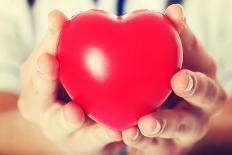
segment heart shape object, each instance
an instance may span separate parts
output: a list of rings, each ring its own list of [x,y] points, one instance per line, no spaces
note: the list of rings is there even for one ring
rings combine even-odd
[[[80,13],[67,22],[63,28],[60,35],[57,47],[57,54],[60,64],[59,77],[65,89],[73,101],[80,104],[90,118],[115,130],[122,130],[137,124],[138,119],[142,116],[151,112],[158,108],[165,100],[171,92],[170,80],[174,73],[180,69],[182,64],[183,55],[181,43],[179,36],[169,19],[163,15],[154,11],[143,10],[136,11],[119,17],[103,11],[94,10]]]

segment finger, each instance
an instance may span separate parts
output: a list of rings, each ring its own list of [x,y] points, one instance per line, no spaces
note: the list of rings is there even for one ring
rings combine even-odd
[[[58,42],[58,37],[62,28],[66,22],[67,21],[67,17],[61,12],[57,10],[54,10],[48,14],[48,30],[46,34],[42,40],[39,46],[37,55],[41,54],[45,52],[52,53],[50,54],[55,54],[56,50],[57,40]]]
[[[61,139],[68,136],[73,132],[80,129],[84,123],[85,121],[85,116],[84,112],[81,107],[77,104],[73,102],[71,102],[63,106],[59,103],[57,103],[51,106],[45,113],[44,118],[43,120],[47,120],[45,125],[41,125],[50,129],[44,129],[49,137],[52,138],[56,137],[57,139]]]
[[[123,141],[126,145],[131,147],[134,148],[140,149],[141,147],[141,149],[145,147],[145,146],[151,142],[151,139],[145,138],[140,132],[138,128],[139,127],[132,127],[127,129],[123,131],[122,132],[122,137]]]
[[[112,130],[97,123],[89,121],[86,121],[84,125],[78,130],[74,132],[73,131],[72,138],[78,142],[81,138],[82,142],[82,143],[91,144],[93,151],[94,149],[98,150],[103,147],[110,143],[114,142],[118,142],[122,140],[121,132]],[[81,148],[85,150],[84,147],[88,148],[88,145],[85,146],[82,147],[84,148]]]
[[[89,135],[90,137],[94,137],[95,139],[99,141],[100,145],[103,145],[113,142],[121,141],[122,137],[120,132],[119,131],[115,131],[106,127],[103,126],[99,124],[95,124],[95,125],[89,128],[89,131],[93,131],[88,133],[90,133]]]
[[[227,99],[226,94],[219,84],[214,80],[199,72],[193,72],[189,70],[181,70],[172,77],[171,81],[171,85],[173,90],[177,96],[181,97],[190,103],[200,108],[205,111],[205,112],[212,113],[219,109]]]
[[[66,18],[61,12],[57,11],[52,11],[49,15],[50,30],[49,30],[39,46],[38,46],[30,57],[21,67],[21,80],[23,89],[21,95],[19,102],[19,108],[21,112],[25,115],[25,118],[32,119],[31,117],[35,117],[39,113],[48,105],[52,103],[56,96],[57,87],[58,81],[57,83],[58,66],[59,68],[58,62],[54,55],[58,36],[63,25],[66,20]]]
[[[56,98],[57,85],[58,81],[57,79],[58,69],[58,62],[55,56],[54,56],[50,54],[46,53],[42,55],[38,58],[37,64],[38,64],[33,73],[30,79],[24,78],[21,79],[23,84],[23,88],[18,102],[18,107],[20,111],[26,119],[30,120],[39,119],[40,116],[48,106],[53,105]],[[29,76],[26,71],[21,73],[28,76]]]
[[[66,22],[67,21],[67,17],[61,12],[57,10],[53,10],[55,11],[51,11],[48,15],[48,30],[45,35],[42,39],[40,43],[35,49],[34,51],[27,60],[24,64],[23,66],[26,66],[35,65],[35,60],[42,54],[46,52],[51,54],[55,55],[58,38],[62,28]]]
[[[38,59],[36,69],[34,72],[34,74],[32,76],[33,79],[32,79],[34,94],[33,94],[38,100],[36,101],[40,102],[41,106],[44,105],[44,106],[49,104],[47,103],[53,103],[51,102],[55,100],[58,84],[58,72],[59,66],[57,58],[51,54],[45,53],[46,54],[42,54]]]
[[[182,6],[178,4],[176,4],[168,7],[166,11],[165,10],[165,15],[173,22],[180,36],[184,52],[184,59],[183,66],[186,68],[191,68],[191,70],[203,72],[212,77],[215,77],[216,71],[216,66],[212,58],[208,55],[206,51],[193,33],[189,27],[186,22],[185,17],[184,11]]]
[[[203,134],[204,130],[203,128],[205,119],[204,121],[202,118],[200,120],[197,115],[193,115],[195,114],[185,111],[181,109],[176,109],[172,110],[164,110],[159,112],[155,112],[147,115],[141,118],[140,119],[138,123],[139,128],[142,134],[147,137],[156,137],[170,139],[177,139],[186,142],[190,142],[195,141],[195,140],[200,138]]]
[[[171,141],[172,140],[164,140],[157,138],[151,138],[145,137],[142,135],[137,127],[132,127],[128,129],[127,129],[122,132],[122,135],[124,143],[128,146],[128,152],[131,154],[170,154],[176,152],[176,149]],[[133,150],[136,149],[136,151]],[[169,151],[172,150],[172,152]],[[166,148],[168,147],[169,149]]]
[[[41,104],[42,109],[47,103],[52,103],[52,102],[56,97],[56,93],[58,85],[58,81],[57,79],[58,75],[58,71],[59,65],[57,60],[55,56],[54,55],[58,36],[63,25],[66,20],[66,17],[60,12],[55,10],[50,13],[49,16],[50,29],[47,34],[44,38],[39,47],[30,60],[29,59],[30,64],[29,65],[27,61],[27,65],[32,66],[31,77],[32,75],[32,84],[34,88],[34,94],[37,99]]]

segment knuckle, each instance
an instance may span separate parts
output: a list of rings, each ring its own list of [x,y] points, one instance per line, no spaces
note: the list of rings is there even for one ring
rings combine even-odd
[[[177,137],[180,135],[185,135],[187,133],[188,129],[187,124],[185,123],[180,123],[177,127],[177,132],[176,130]]]
[[[183,116],[182,118],[180,114],[177,119],[178,124],[177,122],[176,127],[172,132],[175,134],[175,137],[179,137],[180,136],[185,135],[186,131],[188,131],[187,128],[188,128],[186,122],[183,118]]]
[[[213,106],[213,104],[215,104],[217,96],[218,96],[218,90],[214,83],[214,81],[212,81],[211,79],[207,81],[206,87],[207,87],[203,93],[202,96],[202,104],[203,104],[207,107],[209,108]]]
[[[211,111],[213,112],[218,110],[216,109],[220,109],[220,108],[227,100],[227,96],[225,92],[218,83],[211,79],[209,79],[207,84],[207,88],[205,92],[203,97],[202,98],[202,103],[208,103],[205,106]]]
[[[200,131],[199,126],[201,126],[199,122],[198,121],[198,124],[196,119],[197,119],[194,115],[191,115],[187,116],[188,118],[189,119],[185,118],[187,119],[182,119],[182,120],[177,126],[175,133],[176,136],[175,137],[182,140],[187,141],[191,141],[194,137],[198,136],[197,135],[201,130]]]
[[[195,131],[195,126],[197,126],[196,119],[197,119],[195,115],[196,114],[185,113],[187,114],[183,114],[182,118],[180,120],[178,125],[177,126],[176,132],[177,134],[182,136],[185,135],[189,135],[189,137],[191,137]]]

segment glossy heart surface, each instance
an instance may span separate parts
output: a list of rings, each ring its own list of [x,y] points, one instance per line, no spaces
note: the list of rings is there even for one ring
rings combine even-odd
[[[89,117],[99,123],[116,130],[122,130],[137,124],[138,119],[142,116],[156,110],[165,100],[171,92],[170,80],[174,73],[180,69],[182,64],[183,55],[181,43],[179,36],[169,19],[163,15],[154,11],[144,10],[136,11],[119,17],[103,11],[95,10],[79,13],[65,24],[60,35],[57,47],[57,56],[60,64],[59,77],[65,89],[73,101],[81,105]]]

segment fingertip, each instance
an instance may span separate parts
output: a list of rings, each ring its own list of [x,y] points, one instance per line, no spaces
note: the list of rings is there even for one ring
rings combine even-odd
[[[176,28],[179,33],[182,33],[185,23],[185,18],[184,7],[183,9],[182,5],[178,4],[172,4],[174,5],[170,5],[166,10],[164,14],[173,22]]]
[[[138,142],[140,139],[142,135],[141,134],[138,128],[136,127],[132,127],[127,129],[123,131],[122,132],[122,137],[124,142],[128,145],[130,145],[138,143]]]
[[[107,129],[107,133],[109,137],[113,142],[120,141],[122,140],[122,136],[121,132],[110,129]]]
[[[48,15],[48,20],[49,26],[48,24],[49,29],[55,32],[59,32],[62,28],[64,24],[67,20],[67,18],[61,11],[57,10],[55,10],[51,11]]]
[[[74,124],[79,124],[80,126],[84,123],[85,119],[85,114],[82,108],[77,104],[73,102],[69,102],[68,104],[64,105],[63,110],[64,117],[66,121]]]
[[[163,122],[162,124],[161,121],[155,118],[153,115],[149,114],[149,115],[143,117],[139,119],[138,125],[141,132],[144,136],[149,137],[153,137],[157,136],[161,131]]]
[[[187,70],[182,70],[178,72],[172,77],[171,82],[171,86],[173,90],[177,95],[181,95],[191,92],[192,88],[193,90],[194,84],[193,77],[191,71]]]
[[[165,14],[166,15],[170,18],[175,22],[184,21],[185,19],[185,15],[183,6],[179,4],[175,4],[171,5],[166,9]]]

